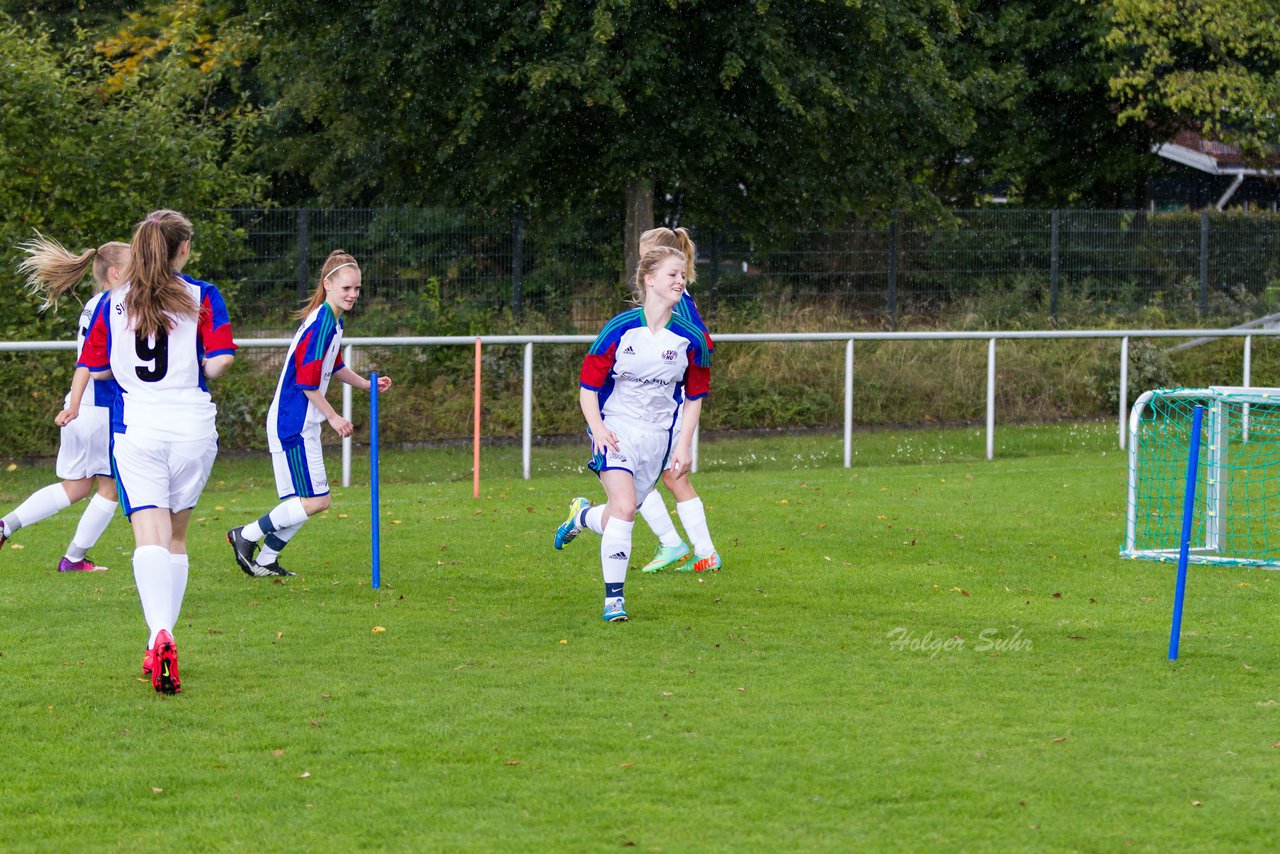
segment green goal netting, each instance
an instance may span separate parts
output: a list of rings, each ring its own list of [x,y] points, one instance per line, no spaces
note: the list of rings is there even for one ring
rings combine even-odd
[[[1194,407],[1204,407],[1189,558],[1189,563],[1240,566],[1280,567],[1280,388],[1211,387],[1200,389],[1163,389],[1144,393],[1135,403],[1130,414],[1128,441],[1128,492],[1125,539],[1121,557],[1177,562],[1183,518]]]

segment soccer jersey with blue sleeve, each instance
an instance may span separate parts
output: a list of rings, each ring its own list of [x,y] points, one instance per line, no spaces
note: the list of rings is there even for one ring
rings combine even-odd
[[[209,394],[201,366],[203,358],[234,353],[236,348],[225,302],[216,286],[179,274],[179,279],[198,307],[197,317],[171,317],[171,327],[157,335],[143,336],[137,333],[125,313],[125,299],[130,289],[129,283],[103,296],[93,314],[78,365],[95,372],[109,368],[120,390],[120,406],[115,408],[113,430],[128,433],[136,438],[164,441],[194,441],[216,435],[216,408]]]
[[[674,312],[666,327],[653,332],[648,328],[642,309],[635,309],[616,316],[605,325],[584,360],[580,381],[582,387],[598,392],[603,417],[617,416],[637,424],[665,430],[672,428],[678,407],[684,400],[701,398],[709,392],[710,350],[708,335],[687,317]]]
[[[96,380],[90,379],[81,398],[81,407],[94,407],[110,410],[117,396],[117,387],[114,380]],[[94,313],[107,292],[103,291],[90,298],[84,305],[78,321],[77,344],[77,364],[81,357]],[[64,400],[64,408],[70,406],[71,395],[69,391]]]
[[[268,450],[279,453],[289,446],[298,444],[302,433],[323,423],[327,419],[304,394],[308,390],[318,390],[322,395],[326,392],[333,373],[345,367],[340,353],[344,321],[336,316],[327,301],[308,314],[295,334],[281,371],[275,393],[267,417]]]

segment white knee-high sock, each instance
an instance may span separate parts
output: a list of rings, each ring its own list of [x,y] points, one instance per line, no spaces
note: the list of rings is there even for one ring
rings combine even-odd
[[[621,596],[621,585],[625,582],[631,549],[634,521],[624,521],[614,518],[609,520],[602,536],[600,549],[603,578],[608,592],[613,584],[618,588],[615,595]]]
[[[680,545],[681,540],[664,502],[657,489],[652,489],[641,505],[640,510],[643,517],[663,546],[672,547]]]
[[[43,520],[70,506],[70,501],[65,490],[60,483],[44,487],[34,493],[1,520],[8,535],[23,527],[31,525]]]
[[[66,552],[67,559],[73,562],[83,560],[88,549],[92,548],[113,519],[118,503],[95,494],[90,499],[82,515],[72,540]]]
[[[189,575],[189,555],[170,553],[171,582],[172,586],[171,595],[173,622],[175,626],[179,619]]]
[[[148,648],[153,647],[157,633],[164,628],[172,632],[174,622],[173,613],[173,577],[170,552],[161,546],[151,545],[136,548],[133,557],[134,576],[145,618],[150,631]]]
[[[245,525],[242,529],[242,535],[251,541],[255,542],[262,539],[266,534],[285,528],[295,527],[305,522],[308,517],[300,498],[295,497],[285,500],[274,508],[270,512],[254,522]]]
[[[583,517],[584,526],[589,529],[598,534],[604,534],[604,515],[606,504],[599,504],[591,507],[583,513]]]
[[[676,504],[676,510],[689,537],[695,554],[704,557],[712,554],[715,550],[709,530],[703,503],[700,498],[696,498]]]

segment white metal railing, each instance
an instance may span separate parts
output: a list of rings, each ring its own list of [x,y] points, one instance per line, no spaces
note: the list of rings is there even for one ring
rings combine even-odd
[[[986,459],[994,458],[996,379],[996,341],[1005,340],[1119,339],[1120,343],[1118,444],[1123,451],[1127,440],[1129,347],[1131,338],[1243,338],[1244,353],[1242,386],[1251,386],[1252,339],[1257,336],[1280,337],[1280,329],[1171,329],[1167,330],[1061,330],[783,333],[735,333],[714,335],[715,343],[758,342],[792,343],[845,342],[844,379],[844,467],[852,466],[852,430],[854,410],[854,346],[857,341],[946,341],[985,340],[988,344],[986,408]],[[478,336],[346,337],[344,359],[349,365],[357,348],[451,346],[523,345],[522,458],[523,478],[531,478],[533,345],[587,345],[596,339],[594,335],[486,335]],[[0,352],[75,350],[75,341],[34,341],[30,342],[0,342]],[[236,340],[241,348],[288,348],[291,338],[249,338]],[[343,439],[343,485],[349,485],[351,437]],[[343,417],[351,418],[351,387],[343,385]],[[693,437],[693,471],[697,471],[697,432]]]

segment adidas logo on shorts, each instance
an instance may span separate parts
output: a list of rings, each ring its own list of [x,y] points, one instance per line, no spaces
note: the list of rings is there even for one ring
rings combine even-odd
[[[624,560],[628,558],[627,554],[623,552],[618,552],[614,554],[609,556],[609,560]]]

